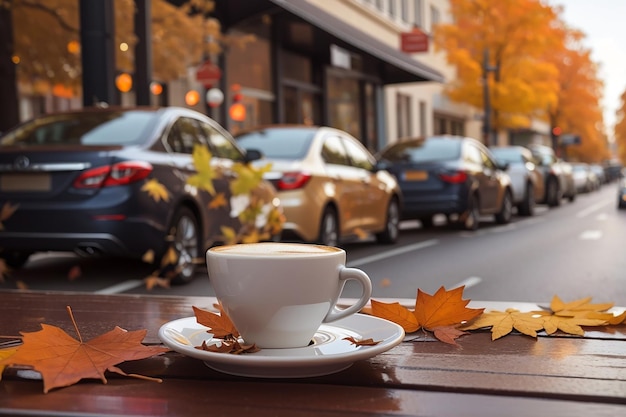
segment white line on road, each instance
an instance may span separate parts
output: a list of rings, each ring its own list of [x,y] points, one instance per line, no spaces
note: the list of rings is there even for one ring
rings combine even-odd
[[[598,203],[595,204],[590,206],[585,209],[578,212],[576,216],[579,218],[585,217],[590,214],[612,203],[613,202],[607,201]]]
[[[469,288],[478,285],[481,281],[482,283],[482,278],[473,276],[472,276],[463,280],[451,288],[457,288],[463,286],[465,286],[465,288]]]
[[[436,239],[429,240],[406,246],[396,249],[383,252],[375,255],[369,256],[363,258],[357,259],[348,263],[350,267],[355,267],[374,262],[413,251],[426,248],[435,245],[440,242]]]
[[[601,238],[602,236],[602,231],[598,230],[589,230],[585,231],[579,235],[579,239],[584,240],[597,240]]]
[[[143,280],[127,280],[129,281],[124,281],[109,287],[104,288],[94,292],[94,293],[99,294],[115,294],[119,293],[135,288],[142,286],[144,284]]]

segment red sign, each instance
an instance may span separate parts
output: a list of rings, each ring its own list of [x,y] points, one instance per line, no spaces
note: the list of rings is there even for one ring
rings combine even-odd
[[[221,71],[219,67],[207,60],[197,69],[196,74],[196,79],[207,88],[209,88],[213,85],[218,82],[221,77]]]
[[[416,28],[409,32],[401,33],[400,38],[400,48],[402,52],[409,53],[425,52],[428,51],[429,45],[429,35],[423,32],[420,29]]]

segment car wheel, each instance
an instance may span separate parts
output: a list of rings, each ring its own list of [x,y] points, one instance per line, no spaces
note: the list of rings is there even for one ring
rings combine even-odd
[[[512,213],[513,205],[511,192],[507,189],[504,194],[502,203],[500,211],[495,215],[495,219],[497,223],[501,224],[505,224],[510,222],[512,217]]]
[[[427,216],[423,217],[421,217],[418,219],[420,222],[423,230],[424,229],[429,229],[433,227],[434,225],[433,216]]]
[[[32,252],[26,252],[14,250],[8,250],[0,252],[0,258],[4,260],[6,266],[17,269],[22,267],[28,260]]]
[[[171,280],[172,284],[180,285],[188,283],[193,280],[197,264],[196,260],[199,258],[201,250],[201,241],[199,227],[196,217],[192,211],[186,207],[182,207],[175,216],[172,225],[171,235],[173,239],[172,246],[176,253],[177,259],[174,274]]]
[[[320,226],[320,230],[318,238],[318,242],[323,245],[330,246],[337,246],[339,243],[339,226],[336,211],[335,209],[329,206],[330,207],[326,207],[322,215],[322,218]]]
[[[562,196],[561,196],[557,179],[552,177],[548,180],[547,187],[547,202],[548,206],[552,207],[556,207],[560,205]]]
[[[385,228],[383,232],[376,234],[377,241],[381,243],[392,244],[396,242],[398,238],[399,232],[400,213],[398,201],[396,198],[392,198],[389,203],[387,208]]]
[[[535,203],[534,194],[534,190],[533,186],[530,182],[526,187],[524,198],[522,202],[518,207],[519,214],[523,216],[532,216],[534,213]]]
[[[462,230],[466,230],[473,231],[477,230],[479,226],[480,212],[479,200],[476,194],[472,194],[468,202],[468,207],[466,212],[459,216],[458,224]]]

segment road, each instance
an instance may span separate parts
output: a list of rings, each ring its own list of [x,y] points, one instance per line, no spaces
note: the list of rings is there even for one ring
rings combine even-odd
[[[496,225],[489,216],[483,219],[477,232],[457,231],[441,225],[429,230],[420,229],[418,222],[404,222],[399,242],[395,245],[385,246],[368,241],[343,245],[348,255],[348,266],[361,268],[371,277],[374,286],[372,298],[379,299],[399,297],[414,298],[418,288],[433,294],[441,285],[449,289],[465,284],[464,298],[491,301],[534,301],[548,303],[554,294],[567,301],[590,296],[597,302],[613,302],[623,307],[626,303],[626,211],[616,209],[616,184],[612,183],[595,192],[581,195],[572,203],[566,201],[558,208],[550,209],[539,205],[534,217],[515,217],[509,225]],[[45,290],[156,295],[214,295],[205,270],[200,270],[192,284],[147,290],[142,280],[152,272],[143,263],[112,259],[83,259],[70,254],[36,254],[23,269],[11,272],[0,284],[0,289],[26,288],[30,290]],[[348,284],[344,290],[343,297],[357,297],[356,288]]]

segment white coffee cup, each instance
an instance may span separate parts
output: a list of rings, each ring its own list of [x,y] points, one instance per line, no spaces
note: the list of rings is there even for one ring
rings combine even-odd
[[[340,248],[300,243],[273,243],[269,242],[220,246],[209,249],[206,255],[209,278],[219,301],[246,343],[255,344],[260,348],[290,348],[307,346],[322,323],[328,323],[357,313],[370,300],[372,288],[370,279],[362,270],[345,267],[346,253]],[[359,282],[362,287],[362,294],[356,303],[344,309],[335,306],[348,279]]]

